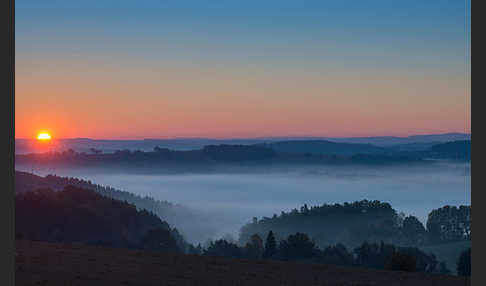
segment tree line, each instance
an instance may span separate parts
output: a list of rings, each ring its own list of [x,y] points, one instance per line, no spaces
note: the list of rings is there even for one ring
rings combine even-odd
[[[16,156],[16,163],[54,164],[83,166],[123,164],[125,166],[136,164],[156,166],[173,165],[196,165],[203,164],[208,165],[221,163],[244,164],[252,163],[265,164],[287,163],[298,164],[331,164],[335,165],[350,164],[365,164],[380,165],[384,164],[423,163],[428,162],[422,160],[423,154],[391,151],[384,154],[380,153],[356,153],[352,155],[346,155],[334,152],[327,153],[291,152],[277,151],[264,145],[238,145],[223,144],[219,145],[208,145],[198,150],[171,150],[166,148],[154,147],[153,151],[129,150],[130,149],[117,150],[111,153],[103,153],[96,149],[86,152],[77,152],[72,149],[44,153],[20,154]]]
[[[17,194],[15,200],[15,239],[36,240],[54,242],[73,242],[106,246],[145,249],[154,249],[177,252],[185,252],[188,245],[176,228],[171,228],[167,222],[163,221],[155,214],[146,210],[138,210],[133,204],[103,196],[91,190],[68,185],[61,191],[54,191],[50,189],[43,189]]]
[[[195,248],[191,246],[189,253],[210,256],[220,256],[236,258],[257,259],[269,259],[285,261],[293,261],[328,264],[352,267],[363,267],[396,271],[419,272],[446,274],[451,274],[444,261],[438,261],[434,254],[425,252],[415,247],[402,247],[382,242],[364,242],[354,249],[350,250],[340,243],[323,248],[319,248],[307,234],[301,233],[292,234],[277,242],[273,231],[268,231],[265,241],[257,234],[253,234],[242,248],[235,243],[222,239],[210,242],[206,249],[199,245]],[[456,263],[456,269],[459,276],[471,276],[471,248],[462,252]]]
[[[354,248],[350,248],[341,243],[331,244],[320,248],[308,234],[296,231],[279,240],[271,229],[263,238],[259,233],[253,233],[242,245],[223,239],[211,241],[204,247],[187,243],[177,229],[172,227],[153,213],[144,209],[138,210],[133,204],[103,196],[94,191],[69,185],[61,191],[54,191],[50,189],[39,189],[35,191],[25,192],[16,195],[15,206],[16,239],[37,240],[55,242],[73,242],[112,247],[120,247],[142,249],[152,251],[186,253],[199,255],[254,259],[271,259],[285,261],[295,261],[330,264],[354,267],[366,267],[379,269],[449,274],[450,271],[443,262],[439,262],[433,254],[428,254],[414,247],[405,247],[383,242],[362,242]],[[461,255],[456,269],[460,275],[470,275],[470,252]]]
[[[137,195],[131,192],[119,190],[112,187],[95,184],[90,181],[72,177],[63,177],[55,175],[48,175],[43,177],[20,171],[15,171],[15,193],[22,193],[35,190],[40,188],[49,189],[56,191],[62,191],[64,187],[70,185],[85,189],[92,190],[101,195],[118,200],[127,202],[134,205],[140,210],[146,210],[155,214],[163,220],[178,227],[180,232],[184,234],[186,238],[197,237],[209,237],[218,232],[216,226],[212,224],[208,224],[208,216],[186,207],[179,204],[175,204],[164,200],[158,200],[148,196],[143,196]]]
[[[222,256],[235,258],[258,259],[268,259],[284,261],[292,261],[329,264],[352,267],[361,267],[390,270],[450,274],[444,262],[439,262],[433,254],[427,254],[417,248],[396,246],[382,242],[378,243],[364,242],[354,249],[350,250],[340,243],[323,248],[319,248],[307,234],[301,233],[292,234],[277,242],[273,231],[269,231],[264,241],[258,234],[252,235],[247,243],[240,247],[235,243],[222,239],[210,242],[207,248],[198,247],[190,249],[190,253],[211,256]]]
[[[353,203],[333,204],[325,204],[308,208],[306,204],[299,209],[294,209],[289,212],[283,212],[279,215],[275,214],[271,217],[265,217],[261,219],[253,218],[252,222],[245,225],[240,229],[239,242],[243,243],[249,240],[250,236],[256,233],[262,236],[272,229],[278,239],[283,239],[289,235],[298,232],[306,233],[321,247],[334,244],[341,243],[349,247],[355,247],[365,241],[390,243],[402,246],[421,246],[429,244],[444,243],[471,239],[471,206],[447,206],[431,211],[427,220],[426,227],[414,216],[406,216],[395,211],[390,204],[377,201],[362,200]]]

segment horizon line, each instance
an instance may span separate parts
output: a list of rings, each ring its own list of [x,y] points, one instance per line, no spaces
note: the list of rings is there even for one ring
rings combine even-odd
[[[421,136],[429,136],[452,135],[462,135],[471,136],[471,133],[459,132],[447,132],[443,133],[431,133],[415,134],[406,136],[386,135],[355,136],[334,137],[332,136],[306,135],[292,135],[270,136],[244,137],[179,137],[157,138],[122,139],[116,138],[103,138],[105,139],[86,137],[66,137],[54,138],[54,140],[82,140],[105,141],[128,141],[171,140],[263,140],[268,139],[291,138],[306,138],[347,139],[370,138],[407,138]],[[22,137],[18,138],[15,138],[15,140],[36,140],[36,138],[29,138]]]

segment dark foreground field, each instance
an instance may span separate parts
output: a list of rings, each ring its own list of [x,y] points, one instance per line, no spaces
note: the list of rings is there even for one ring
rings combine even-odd
[[[470,285],[470,280],[461,277],[419,273],[396,272],[332,266],[255,260],[241,260],[219,257],[211,257],[158,253],[124,249],[114,249],[89,246],[60,244],[26,241],[16,241],[16,285],[170,285],[174,286],[185,285],[293,285],[389,285],[411,285],[415,286],[426,285]]]

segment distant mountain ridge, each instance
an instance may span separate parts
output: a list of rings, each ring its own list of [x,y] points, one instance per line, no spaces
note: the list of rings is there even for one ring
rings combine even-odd
[[[16,155],[16,163],[20,165],[31,164],[39,165],[80,166],[109,166],[115,168],[120,168],[153,170],[154,166],[164,166],[173,171],[177,167],[209,170],[211,166],[215,167],[222,164],[243,165],[249,166],[253,165],[304,164],[353,165],[379,165],[425,163],[435,160],[445,159],[449,160],[470,161],[470,140],[455,141],[437,144],[420,151],[403,151],[366,144],[344,143],[338,143],[322,140],[309,140],[307,141],[283,141],[271,143],[247,145],[234,145],[230,144],[208,145],[201,149],[181,151],[166,148],[154,147],[153,151],[142,151],[118,150],[113,153],[95,153],[77,152],[71,149],[63,152],[51,152]],[[437,147],[443,144],[450,147]]]
[[[449,142],[438,144],[432,146],[427,150],[427,154],[433,157],[440,158],[459,160],[471,160],[471,140],[462,140],[458,141]]]
[[[360,137],[335,137],[303,136],[266,137],[250,138],[217,139],[209,138],[183,138],[161,139],[153,139],[149,138],[141,140],[104,140],[85,138],[81,138],[61,139],[55,140],[56,145],[53,149],[59,151],[70,149],[80,152],[90,152],[91,148],[99,149],[104,152],[112,152],[123,149],[134,150],[150,151],[156,146],[176,150],[193,150],[200,149],[208,145],[218,145],[222,144],[239,145],[249,145],[265,143],[272,143],[280,141],[324,140],[339,143],[372,144],[381,147],[389,147],[394,145],[432,142],[437,143],[462,140],[471,140],[471,134],[463,133],[447,133],[443,134],[415,135],[406,137],[388,136]],[[15,141],[17,154],[21,154],[37,152],[34,139],[24,139],[20,138]]]
[[[325,138],[328,140],[336,142],[358,143],[362,143],[371,144],[383,147],[389,147],[393,145],[402,144],[436,142],[438,143],[445,142],[463,140],[471,140],[471,134],[463,133],[446,133],[444,134],[415,135],[405,137],[391,136],[360,137],[348,138]]]
[[[386,149],[370,144],[344,143],[340,143],[324,140],[311,140],[301,141],[296,140],[292,141],[282,141],[271,143],[267,143],[259,144],[259,146],[263,146],[274,150],[278,152],[289,153],[323,154],[342,155],[347,156],[362,153],[362,154],[379,153],[387,153]]]

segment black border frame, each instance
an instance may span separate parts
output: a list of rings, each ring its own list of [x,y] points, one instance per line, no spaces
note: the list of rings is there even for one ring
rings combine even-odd
[[[473,122],[483,122],[484,111],[480,108],[484,106],[481,101],[484,97],[480,96],[485,92],[480,91],[482,86],[484,90],[484,81],[480,80],[482,71],[479,67],[484,66],[484,51],[485,49],[483,41],[475,41],[473,46],[473,27],[479,27],[484,24],[484,20],[479,13],[483,10],[481,6],[485,1],[475,1],[471,0],[471,40],[470,69],[471,75],[470,79],[471,101],[471,208],[474,202],[477,207],[471,209],[471,215],[474,221],[471,225],[472,228],[477,225],[471,238],[471,268],[471,285],[486,285],[485,278],[482,273],[485,253],[485,244],[483,243],[486,239],[485,231],[481,227],[481,222],[478,223],[478,219],[481,220],[486,217],[486,208],[483,208],[485,194],[482,192],[484,184],[483,180],[479,180],[476,178],[482,178],[482,163],[486,159],[484,145],[485,147],[484,136],[481,129],[478,129],[474,139],[475,144],[472,143],[472,138]],[[473,66],[473,54],[477,64]],[[480,51],[478,54],[474,54],[473,50]],[[473,89],[473,82],[477,83]],[[472,162],[480,162],[478,165]],[[478,49],[473,49],[474,45]],[[479,38],[482,35],[478,34]]]
[[[6,50],[3,54],[1,63],[2,71],[1,82],[2,106],[2,130],[8,140],[3,140],[2,149],[7,152],[6,156],[2,161],[7,170],[4,174],[8,177],[3,179],[3,186],[0,199],[2,214],[1,213],[3,235],[1,235],[1,243],[2,251],[0,268],[2,285],[15,285],[15,265],[14,214],[14,203],[15,199],[14,190],[14,181],[15,135],[14,131],[15,123],[15,26],[15,0],[1,1],[0,11],[2,15],[0,19],[2,23],[2,37],[4,40],[3,45]]]
[[[2,162],[7,171],[2,173],[7,175],[1,192],[0,203],[3,235],[0,236],[2,250],[0,259],[1,285],[15,285],[15,255],[14,202],[15,198],[14,191],[15,125],[15,0],[0,1],[2,29],[2,37],[4,41],[2,46],[5,50],[2,54],[2,75],[0,79],[1,84],[2,112],[2,130],[8,140],[2,140],[2,150],[7,150],[6,158]],[[483,140],[482,129],[477,129],[473,146],[478,146],[472,150],[471,173],[471,206],[473,201],[477,206],[472,211],[472,215],[475,219],[474,225],[479,226],[474,231],[472,262],[472,275],[471,279],[472,285],[486,285],[482,271],[482,266],[486,237],[485,233],[481,228],[481,221],[486,213],[486,208],[481,207],[484,196],[481,177],[483,174],[481,170],[482,163],[486,157],[484,151],[486,144]],[[486,113],[480,108],[484,105],[480,103],[483,98],[481,88],[484,81],[481,76],[485,47],[481,41],[474,41],[475,51],[480,51],[476,54],[473,53],[473,40],[471,36],[471,138],[472,136],[473,122],[479,122]],[[472,36],[472,27],[479,27],[484,20],[480,14],[483,2],[471,0],[471,34]],[[476,64],[472,64],[473,54]],[[478,37],[483,36],[479,32]],[[474,88],[472,84],[474,78]]]

